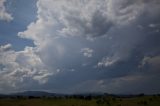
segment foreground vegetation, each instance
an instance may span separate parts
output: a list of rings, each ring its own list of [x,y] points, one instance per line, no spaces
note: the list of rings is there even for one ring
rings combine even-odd
[[[49,98],[45,97],[37,98],[29,97],[7,98],[1,98],[0,101],[0,106],[160,106],[160,97],[159,95],[156,95],[152,96],[145,96],[127,97],[117,97],[111,96],[93,97],[51,97]]]

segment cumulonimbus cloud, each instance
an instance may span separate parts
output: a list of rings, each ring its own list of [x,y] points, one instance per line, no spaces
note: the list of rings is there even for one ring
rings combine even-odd
[[[57,69],[62,71],[57,71],[57,76],[53,76],[49,79],[50,87],[54,89],[54,84],[60,87],[69,86],[78,86],[76,82],[85,83],[100,80],[101,83],[104,80],[117,79],[123,79],[118,81],[126,82],[127,75],[134,72],[138,67],[136,62],[139,62],[143,60],[143,55],[152,54],[152,55],[158,52],[159,48],[153,43],[155,39],[159,39],[158,36],[159,25],[154,23],[160,23],[158,17],[160,16],[159,11],[160,7],[159,0],[135,0],[133,1],[127,0],[61,0],[37,0],[37,20],[29,24],[26,30],[18,33],[19,37],[33,40],[35,47],[26,47],[24,50],[17,52],[11,49],[9,49],[10,45],[2,46],[1,54],[0,58],[7,57],[0,60],[5,60],[6,62],[2,61],[2,65],[0,65],[0,70],[8,70],[6,74],[2,71],[3,76],[10,75],[14,82],[7,82],[8,85],[19,83],[18,81],[23,81],[27,78],[47,84],[47,80]],[[4,80],[9,81],[9,80],[4,79],[8,77],[2,77],[2,84]],[[85,56],[93,58],[84,58],[81,53]],[[72,72],[66,70],[70,70],[72,69],[77,70]],[[150,63],[155,59],[149,59]],[[19,75],[24,76],[20,79]],[[140,77],[147,74],[141,74]],[[95,39],[92,41],[87,39]],[[147,49],[151,47],[155,49]],[[81,67],[85,62],[86,64]],[[151,36],[154,39],[150,39]],[[93,51],[95,55],[92,55]],[[151,6],[152,8],[147,8]],[[96,71],[101,70],[103,71]]]

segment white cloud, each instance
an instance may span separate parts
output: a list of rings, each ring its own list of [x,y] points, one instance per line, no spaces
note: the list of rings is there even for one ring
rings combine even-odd
[[[52,72],[49,72],[45,66],[44,64],[36,53],[36,49],[31,47],[26,47],[23,51],[19,51],[17,52],[11,49],[11,44],[6,44],[8,45],[0,46],[0,66],[1,64],[0,73],[0,86],[8,86],[8,88],[13,88],[17,89],[22,86],[25,85],[25,80],[29,80],[28,79],[37,81],[41,84],[45,83],[50,75],[52,75]],[[2,66],[4,67],[1,67]]]
[[[124,25],[129,23],[135,20],[137,16],[141,13],[141,10],[143,10],[144,4],[142,3],[133,3],[129,5],[126,5],[128,0],[122,0],[118,1],[114,0],[103,0],[99,1],[95,0],[89,0],[91,1],[85,0],[82,1],[78,0],[72,0],[68,1],[64,0],[38,0],[37,5],[38,10],[37,15],[38,13],[38,18],[36,22],[32,22],[27,28],[27,30],[23,32],[19,32],[18,36],[25,38],[31,39],[35,41],[35,44],[39,45],[43,45],[43,43],[47,42],[47,39],[52,38],[59,36],[79,36],[93,37],[105,35],[110,29],[114,25]]]
[[[89,57],[89,58],[92,57],[93,53],[93,50],[89,48],[82,48],[81,51],[82,52],[84,56]]]
[[[105,57],[99,62],[98,62],[97,66],[100,67],[104,66],[107,67],[112,65],[116,63],[119,59],[119,58],[115,56],[116,57],[112,56],[114,57]]]
[[[8,22],[12,20],[13,20],[13,18],[11,14],[6,11],[5,4],[6,0],[0,0],[0,20],[8,21]]]

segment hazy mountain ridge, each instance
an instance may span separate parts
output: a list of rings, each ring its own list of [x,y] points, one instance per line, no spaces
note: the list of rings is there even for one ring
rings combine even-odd
[[[123,97],[133,97],[138,96],[142,96],[146,95],[142,93],[140,94],[112,94],[106,93],[96,92],[88,93],[90,92],[86,93],[88,92],[84,93],[80,93],[70,94],[65,94],[55,93],[43,91],[23,91],[25,92],[21,92],[6,94],[0,94],[0,96],[1,98],[6,97],[13,97],[20,96],[27,97],[31,96],[36,97],[56,97],[71,96],[85,96],[83,97],[89,96],[93,96],[91,97],[98,96],[108,96]]]

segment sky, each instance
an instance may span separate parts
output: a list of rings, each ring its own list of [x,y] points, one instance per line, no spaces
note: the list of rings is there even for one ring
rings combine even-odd
[[[0,93],[8,93],[32,90],[39,90],[60,93],[75,93],[98,92],[104,92],[118,94],[124,94],[147,93],[147,94],[160,93],[160,11],[160,0],[0,0]]]

